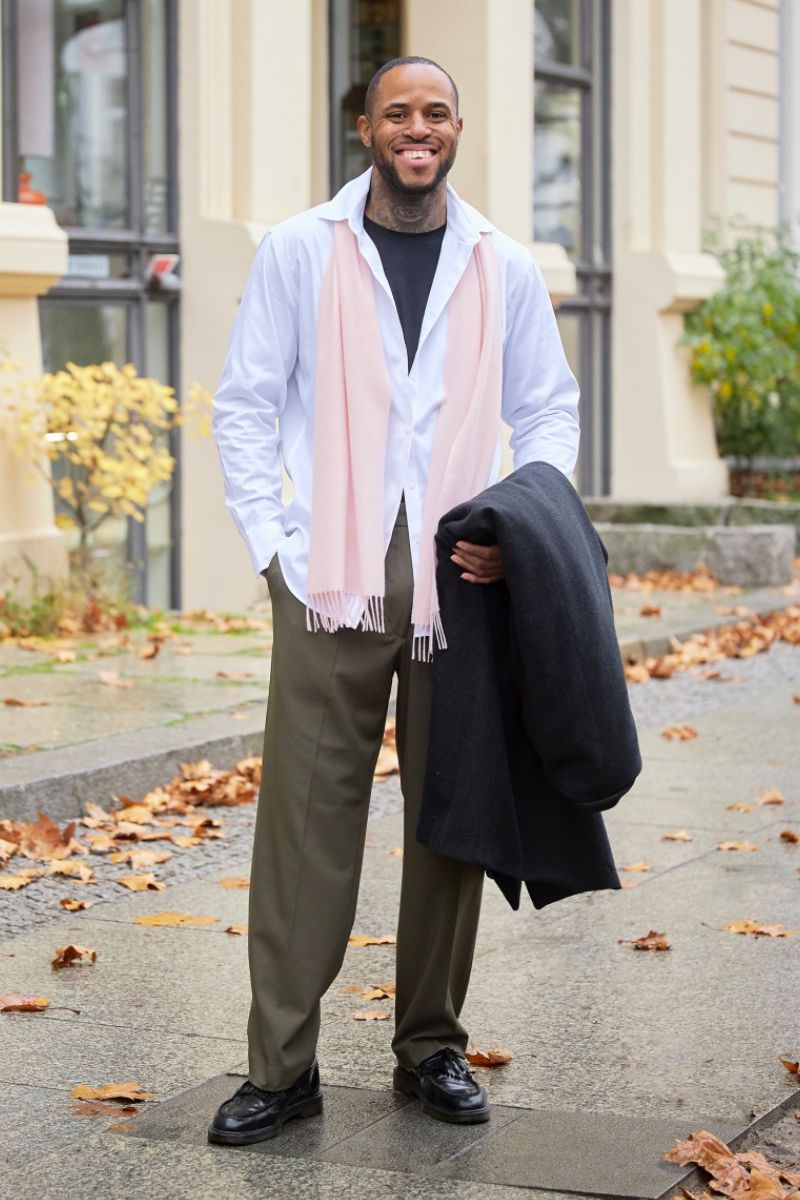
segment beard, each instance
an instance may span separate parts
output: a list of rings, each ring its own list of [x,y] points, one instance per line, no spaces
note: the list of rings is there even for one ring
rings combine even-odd
[[[385,182],[396,192],[407,195],[425,195],[435,190],[442,182],[449,172],[455,160],[457,146],[454,142],[450,152],[446,157],[439,155],[439,164],[435,174],[430,182],[409,185],[401,180],[395,162],[394,155],[384,155],[377,147],[373,145],[373,164],[380,173]]]

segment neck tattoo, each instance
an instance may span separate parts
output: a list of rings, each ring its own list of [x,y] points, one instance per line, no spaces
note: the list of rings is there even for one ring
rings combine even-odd
[[[397,194],[382,182],[378,183],[373,179],[365,210],[367,216],[376,223],[393,231],[413,234],[427,232],[440,227],[446,222],[446,192],[444,187],[433,192],[416,196],[412,194]]]

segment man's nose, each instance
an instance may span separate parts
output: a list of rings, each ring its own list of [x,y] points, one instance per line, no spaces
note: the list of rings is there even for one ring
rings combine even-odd
[[[408,131],[411,136],[420,139],[426,136],[428,132],[428,123],[426,117],[420,111],[410,114]]]

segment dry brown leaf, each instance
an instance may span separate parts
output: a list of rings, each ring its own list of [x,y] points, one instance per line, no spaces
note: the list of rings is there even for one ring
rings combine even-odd
[[[195,836],[180,836],[176,835],[171,837],[172,842],[182,848],[191,848],[201,844],[203,838]]]
[[[403,857],[403,847],[395,847],[387,850],[387,855],[393,857]]]
[[[672,840],[685,842],[694,840],[693,836],[689,834],[685,828],[680,829],[662,836],[662,840]]]
[[[133,679],[122,678],[117,671],[99,671],[97,677],[101,684],[114,687],[123,688],[131,688],[136,684]]]
[[[214,923],[220,919],[210,916],[196,916],[191,914],[171,911],[165,911],[158,913],[133,917],[133,922],[138,924],[158,926],[191,925],[200,925]]]
[[[365,935],[351,934],[348,940],[348,946],[357,947],[362,947],[374,945],[392,945],[396,944],[396,936],[392,934],[383,935],[376,937]]]
[[[150,645],[139,649],[138,654],[139,657],[146,660],[155,658],[159,653],[161,645],[160,641],[153,640]]]
[[[754,852],[761,850],[759,846],[746,841],[727,841],[718,843],[716,847],[718,850],[729,851]]]
[[[662,609],[660,605],[647,603],[647,604],[642,605],[639,611],[639,615],[643,617],[660,617],[662,614]]]
[[[628,889],[638,887],[640,884],[640,880],[629,879],[621,881],[621,887]]]
[[[625,865],[621,864],[619,869],[630,872],[648,872],[652,870],[652,866],[644,860],[640,860],[640,861],[630,864]]]
[[[76,860],[51,863],[44,874],[48,876],[58,875],[68,877],[84,883],[95,882],[95,876],[93,870],[87,863]]]
[[[237,935],[243,935],[248,933],[248,924],[233,924],[225,928],[224,932]]]
[[[64,898],[59,901],[60,906],[69,911],[80,911],[92,906],[93,901],[68,898]]]
[[[162,881],[158,880],[153,873],[144,873],[137,875],[132,875],[120,877],[116,882],[132,891],[141,891],[154,890],[158,891],[166,889],[166,884]]]
[[[390,1016],[389,1012],[382,1010],[367,1010],[354,1013],[353,1018],[359,1021],[378,1021],[387,1020]]]
[[[618,943],[631,944],[635,950],[649,951],[667,951],[670,947],[670,943],[665,934],[651,929],[647,934],[635,939],[617,939]]]
[[[748,919],[743,919],[738,921],[725,923],[724,930],[737,934],[748,934],[756,936],[784,937],[793,936],[794,930],[785,929],[779,925],[767,925]]]
[[[4,698],[4,703],[6,706],[21,707],[31,707],[46,706],[50,703],[42,700],[22,700],[12,697]]]
[[[670,726],[661,731],[661,736],[668,740],[678,740],[682,741],[691,740],[698,736],[698,731],[689,725],[682,725],[680,726]]]
[[[121,1100],[131,1102],[146,1101],[156,1096],[156,1092],[143,1091],[138,1081],[126,1081],[121,1083],[113,1082],[98,1088],[85,1084],[76,1085],[69,1094],[72,1098],[84,1100]]]
[[[97,960],[97,954],[93,949],[75,944],[69,944],[57,948],[51,963],[52,970],[56,970],[71,966],[77,962],[83,963],[87,958],[91,964]]]
[[[747,812],[751,812],[755,811],[755,806],[747,804],[743,802],[736,802],[725,806],[725,811]]]
[[[77,1116],[115,1118],[122,1116],[136,1115],[139,1111],[134,1105],[113,1105],[109,1103],[97,1100],[81,1100],[74,1103],[71,1109],[71,1114]],[[112,1127],[115,1132],[119,1132],[122,1126],[118,1124]]]
[[[390,993],[382,987],[378,986],[373,987],[360,990],[360,993],[365,1000],[378,1000],[393,999],[394,992]]]
[[[758,805],[783,805],[786,799],[778,788],[766,788],[762,787],[758,789],[759,794],[756,799]]]
[[[222,887],[228,889],[245,889],[250,887],[250,879],[246,877],[229,877],[223,879],[217,880],[217,884]]]
[[[465,1054],[466,1059],[472,1066],[489,1067],[495,1067],[504,1065],[513,1060],[511,1053],[496,1046],[484,1051],[470,1043]]]
[[[35,881],[35,879],[45,874],[45,868],[31,868],[12,873],[0,875],[0,889],[9,890],[17,890]]]
[[[0,1012],[41,1012],[49,1006],[49,999],[42,995],[0,994]]]
[[[632,683],[644,683],[649,681],[651,677],[649,670],[644,663],[638,662],[624,664],[624,672],[626,681]]]
[[[787,829],[780,832],[780,839],[792,843],[800,843],[800,834],[793,830]]]
[[[60,663],[68,663],[76,661],[77,656],[75,650],[59,650],[54,657],[56,661]]]
[[[791,1073],[800,1075],[800,1062],[781,1057],[779,1060],[786,1069]]]
[[[134,870],[139,870],[145,867],[154,866],[170,860],[174,857],[171,852],[139,849],[131,849],[112,853],[108,860],[114,864],[128,862]]]
[[[223,670],[218,670],[214,673],[216,677],[234,680],[239,680],[243,679],[254,678],[254,673],[248,671],[234,672],[230,672]]]

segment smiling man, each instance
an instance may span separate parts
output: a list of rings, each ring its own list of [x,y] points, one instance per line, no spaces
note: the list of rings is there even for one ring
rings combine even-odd
[[[248,548],[254,571],[266,576],[272,602],[273,644],[263,763],[252,856],[248,942],[252,1000],[248,1024],[249,1078],[217,1111],[208,1129],[208,1140],[234,1146],[273,1137],[290,1117],[320,1113],[323,1102],[316,1054],[321,999],[341,968],[354,920],[372,783],[395,675],[397,743],[404,808],[404,849],[397,943],[393,1086],[420,1099],[423,1112],[442,1120],[467,1124],[490,1118],[488,1100],[464,1060],[469,1034],[459,1019],[471,970],[484,876],[480,867],[433,855],[415,837],[425,773],[434,653],[448,653],[437,594],[435,532],[441,515],[499,479],[502,419],[510,426],[514,466],[544,460],[571,477],[578,448],[578,386],[567,364],[544,280],[527,249],[499,231],[446,183],[462,133],[458,91],[447,71],[429,60],[410,56],[385,64],[369,83],[357,130],[374,163],[329,202],[271,228],[258,247],[228,344],[212,418],[230,513]],[[465,586],[489,586],[504,578],[499,548],[459,543],[453,557]],[[292,501],[283,507],[281,458],[295,486]]]

